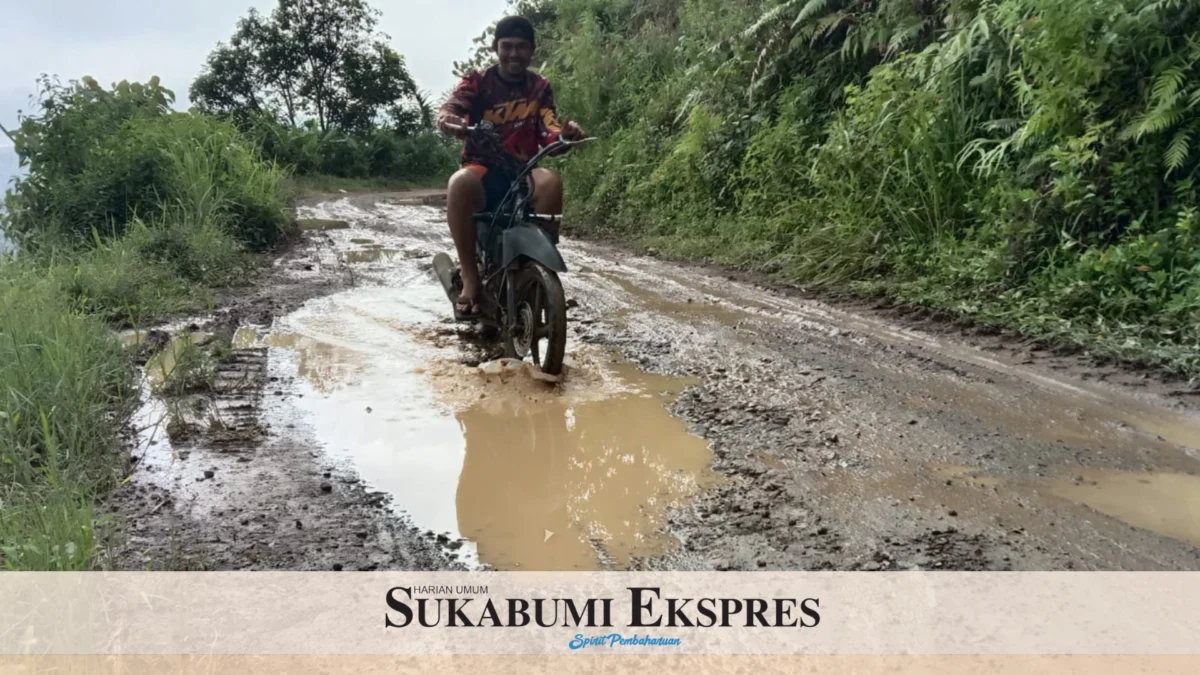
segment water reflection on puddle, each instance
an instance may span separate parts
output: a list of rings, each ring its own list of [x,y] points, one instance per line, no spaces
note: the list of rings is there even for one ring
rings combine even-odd
[[[320,341],[295,333],[275,333],[266,337],[265,344],[271,347],[284,348],[295,354],[297,374],[318,392],[328,394],[341,385],[356,380],[365,369],[365,363],[370,357],[366,354]]]
[[[436,323],[448,304],[438,288],[413,285],[403,289],[361,289],[322,299],[283,319],[263,341],[272,348],[272,375],[297,378],[297,431],[307,427],[332,456],[352,461],[365,482],[394,496],[395,502],[420,528],[465,537],[475,544],[461,552],[499,570],[580,570],[627,567],[632,558],[667,554],[676,542],[662,532],[667,507],[682,503],[715,478],[706,441],[690,433],[665,407],[689,382],[646,374],[599,351],[577,351],[564,383],[556,387],[519,372],[490,375],[453,362],[454,348],[439,348],[417,338],[413,331]],[[293,420],[276,420],[273,427],[284,427]]]

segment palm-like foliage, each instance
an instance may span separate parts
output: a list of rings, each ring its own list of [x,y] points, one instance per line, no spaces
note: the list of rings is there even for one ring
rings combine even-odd
[[[419,90],[414,93],[413,97],[418,110],[422,126],[430,129],[434,127],[436,115],[436,111],[432,103],[431,96],[427,90]]]
[[[1200,36],[1190,35],[1184,37],[1186,49],[1174,51],[1156,65],[1157,73],[1153,80],[1145,107],[1123,131],[1122,136],[1127,139],[1142,140],[1148,136],[1169,135],[1170,140],[1163,155],[1163,164],[1169,172],[1180,170],[1191,156],[1194,140],[1200,132]],[[1154,4],[1166,10],[1178,3],[1167,1]]]
[[[823,59],[862,60],[870,64],[892,59],[906,51],[916,51],[939,38],[955,34],[973,15],[978,2],[934,0],[780,0],[766,8],[739,36],[755,50],[755,67],[750,79],[750,91],[755,92],[784,75],[781,71],[801,53],[817,50]]]

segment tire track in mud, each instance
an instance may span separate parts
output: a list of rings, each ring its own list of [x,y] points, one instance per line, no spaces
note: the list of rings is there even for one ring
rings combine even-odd
[[[211,430],[176,447],[151,446],[131,490],[135,545],[121,558],[127,566],[176,555],[161,541],[171,532],[197,564],[224,569],[432,569],[482,562],[500,569],[1195,569],[1200,563],[1200,425],[1183,404],[1096,380],[1084,366],[1047,369],[864,313],[847,311],[690,266],[668,264],[599,244],[563,239],[573,370],[556,390],[515,371],[483,377],[473,366],[499,355],[470,330],[448,321],[449,305],[428,268],[434,253],[452,250],[441,209],[416,198],[368,196],[329,199],[306,207],[302,215],[334,223],[280,258],[254,297],[234,297],[225,313],[200,321],[239,338],[219,380],[216,408],[232,423],[226,438]]]
[[[333,252],[333,239],[327,232],[313,231],[275,260],[250,289],[225,300],[216,315],[194,318],[192,327],[210,331],[231,346],[231,354],[220,361],[214,388],[204,394],[201,410],[180,409],[181,400],[163,401],[151,395],[147,383],[144,406],[134,421],[132,482],[115,493],[107,506],[127,524],[104,564],[125,569],[279,569],[312,570],[434,569],[461,567],[445,544],[407,520],[393,516],[392,495],[371,489],[352,467],[338,464],[312,439],[293,432],[303,416],[295,405],[294,374],[280,373],[278,354],[247,337],[312,300],[353,288],[357,282]],[[167,433],[171,419],[221,420],[219,424],[200,424],[189,433]]]

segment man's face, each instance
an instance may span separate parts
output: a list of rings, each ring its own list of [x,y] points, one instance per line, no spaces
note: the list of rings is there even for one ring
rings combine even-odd
[[[525,73],[531,62],[534,50],[532,45],[528,40],[521,38],[507,37],[499,40],[496,47],[501,73],[507,77],[516,79]]]

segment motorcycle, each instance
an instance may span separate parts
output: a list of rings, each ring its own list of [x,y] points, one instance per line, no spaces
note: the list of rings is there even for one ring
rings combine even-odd
[[[512,178],[507,193],[493,209],[472,215],[476,230],[476,248],[481,284],[479,302],[482,313],[471,321],[477,321],[492,335],[499,334],[503,344],[505,357],[524,361],[528,357],[544,373],[553,376],[561,375],[567,336],[565,295],[558,275],[568,272],[557,246],[558,237],[547,232],[541,225],[556,223],[558,216],[533,213],[531,173],[546,156],[595,139],[591,137],[573,141],[560,138],[544,148],[524,165],[502,148],[491,124],[485,122],[465,127],[466,132],[492,149],[496,166],[488,171],[497,170]],[[441,252],[433,257],[433,268],[452,304],[462,292],[461,269],[447,253]]]

